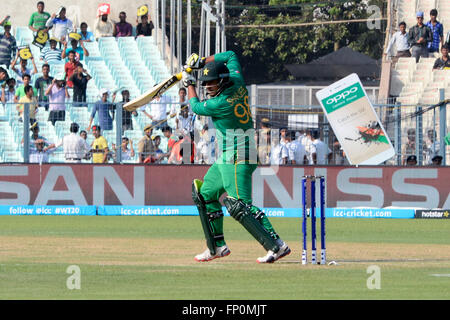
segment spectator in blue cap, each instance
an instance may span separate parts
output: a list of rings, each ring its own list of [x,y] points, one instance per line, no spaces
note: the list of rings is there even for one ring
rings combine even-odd
[[[424,15],[423,11],[419,11],[416,15],[417,19],[417,24],[410,29],[408,35],[408,41],[411,46],[411,55],[416,58],[417,63],[421,57],[428,58],[428,43],[432,41],[433,39],[432,33],[430,28],[423,23],[424,19]]]

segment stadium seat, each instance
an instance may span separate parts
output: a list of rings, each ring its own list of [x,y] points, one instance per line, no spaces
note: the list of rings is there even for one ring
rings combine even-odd
[[[89,57],[85,57],[91,59],[95,57],[101,57],[101,54],[98,45],[99,44],[95,41],[91,42],[84,42],[84,45],[86,49],[87,49],[89,53]]]
[[[424,92],[422,96],[419,99],[419,103],[427,105],[430,105],[438,103],[440,99],[438,91],[427,91],[429,92]]]
[[[25,45],[30,45],[32,42],[34,38],[34,36],[32,32],[28,27],[24,26],[17,26],[16,28],[16,32],[15,36],[16,40],[18,46]]]

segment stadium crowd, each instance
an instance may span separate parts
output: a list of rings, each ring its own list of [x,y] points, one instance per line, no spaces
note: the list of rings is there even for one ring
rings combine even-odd
[[[0,73],[1,99],[4,108],[15,108],[20,121],[24,123],[24,106],[29,105],[28,115],[32,133],[29,142],[29,162],[47,163],[54,152],[63,152],[65,161],[69,163],[81,163],[85,162],[102,163],[121,161],[144,163],[167,163],[171,164],[190,163],[208,164],[213,163],[217,146],[214,130],[208,128],[208,122],[192,113],[183,87],[179,89],[177,101],[165,95],[158,97],[153,103],[132,112],[121,109],[122,126],[117,126],[121,133],[133,129],[133,117],[147,117],[152,123],[145,126],[141,138],[137,142],[123,135],[120,147],[110,143],[102,134],[113,129],[118,106],[130,101],[130,91],[124,87],[119,91],[123,101],[116,101],[117,91],[105,88],[100,89],[100,97],[90,112],[89,124],[85,129],[76,123],[72,123],[69,130],[61,141],[50,141],[40,134],[40,125],[35,117],[40,108],[49,111],[48,122],[55,126],[57,121],[66,121],[66,104],[71,103],[77,107],[87,107],[87,85],[93,78],[84,67],[83,62],[90,54],[84,43],[97,41],[102,37],[134,37],[151,36],[154,26],[147,14],[142,15],[134,28],[127,20],[126,12],[120,12],[118,22],[112,21],[107,13],[98,14],[91,33],[88,23],[83,22],[77,27],[66,15],[66,10],[63,6],[55,13],[46,13],[44,2],[38,1],[36,11],[31,15],[28,26],[37,39],[45,33],[47,41],[41,44],[39,57],[34,57],[29,48],[22,51],[11,32],[12,25],[9,15],[0,21],[4,31],[0,36]],[[297,164],[305,165],[320,164],[349,164],[341,147],[337,141],[330,147],[320,139],[321,133],[318,128],[299,130],[272,127],[269,119],[264,118],[256,123],[255,140],[257,147],[257,159],[260,164],[282,165]],[[448,67],[448,50],[443,38],[443,28],[436,19],[437,12],[432,11],[430,23],[423,24],[423,13],[418,13],[418,25],[406,32],[406,24],[400,23],[400,31],[392,38],[387,53],[395,42],[397,46],[397,57],[413,55],[417,58],[438,51],[441,43],[443,56],[436,62],[437,68]],[[431,142],[424,144],[424,155],[428,164],[435,164],[436,142],[431,132],[428,137]],[[410,140],[408,132],[408,141],[403,150],[403,164],[412,164],[406,159],[415,154],[415,140]],[[53,77],[49,75],[54,62],[64,62],[64,74]],[[37,71],[35,59],[41,59],[42,69]],[[89,134],[93,135],[93,143],[87,143]],[[167,141],[167,146],[161,147],[162,141]],[[39,73],[33,84],[33,76]],[[190,156],[183,150],[190,150]],[[450,40],[450,31],[446,41]],[[171,119],[172,127],[167,123]],[[15,74],[10,75],[8,70]]]
[[[394,44],[396,47],[396,54],[393,58],[393,64],[401,57],[414,57],[418,63],[421,57],[425,58],[432,57],[441,50],[443,56],[436,59],[433,70],[450,68],[450,63],[448,59],[448,51],[450,44],[450,30],[444,37],[444,26],[437,20],[438,12],[436,9],[432,9],[429,14],[430,21],[424,23],[425,16],[423,10],[416,13],[417,24],[411,27],[407,31],[407,24],[403,21],[399,23],[399,31],[394,34],[391,38],[385,52],[386,55],[392,55],[392,51]]]

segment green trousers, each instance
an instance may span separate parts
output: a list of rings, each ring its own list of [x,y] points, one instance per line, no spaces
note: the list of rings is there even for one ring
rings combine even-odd
[[[251,211],[254,215],[261,210],[252,205],[252,175],[258,165],[250,164],[245,161],[238,161],[234,163],[221,163],[217,160],[210,168],[206,174],[200,192],[206,203],[206,208],[208,212],[213,212],[222,211],[222,206],[218,199],[226,192],[232,198],[240,199],[251,207]],[[268,218],[264,215],[260,221],[263,226],[271,235],[275,239],[279,238]],[[215,235],[223,234],[223,216],[215,220],[211,223]],[[216,241],[216,246],[220,246],[225,245],[225,240]]]

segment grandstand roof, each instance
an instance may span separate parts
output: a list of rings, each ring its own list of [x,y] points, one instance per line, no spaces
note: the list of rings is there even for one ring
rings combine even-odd
[[[286,69],[297,79],[313,79],[317,80],[322,79],[340,79],[352,73],[357,73],[361,79],[379,79],[381,71],[381,65],[378,61],[367,56],[348,47],[343,47],[343,48],[321,57],[307,64],[289,64],[285,65]]]

